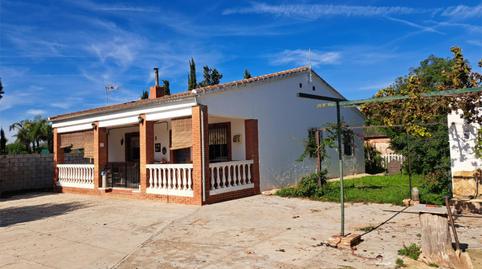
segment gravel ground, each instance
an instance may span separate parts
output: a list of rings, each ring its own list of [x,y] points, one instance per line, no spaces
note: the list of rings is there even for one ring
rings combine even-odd
[[[321,202],[261,195],[202,207],[168,204],[157,202],[66,194],[36,194],[11,197],[0,201],[0,268],[236,268],[393,268],[397,251],[405,244],[420,243],[418,218],[416,214],[399,214],[388,222],[363,237],[363,241],[354,251],[336,249],[320,244],[339,231],[339,205],[335,203]],[[392,216],[403,207],[381,204],[356,204],[346,204],[346,231],[352,232],[368,226],[376,226]],[[472,216],[457,219],[460,242],[467,243],[470,249],[482,250],[482,217]]]

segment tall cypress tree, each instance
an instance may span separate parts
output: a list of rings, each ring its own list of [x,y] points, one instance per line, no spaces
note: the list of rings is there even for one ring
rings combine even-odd
[[[3,85],[1,79],[0,80],[0,98],[1,100],[4,94],[5,93],[3,89]]]
[[[248,69],[245,69],[243,74],[243,78],[246,79],[248,79],[252,77],[252,76]]]
[[[191,58],[190,62],[189,60],[189,65],[190,69],[188,77],[188,90],[191,90],[196,88],[197,86],[196,74],[196,70],[195,63],[193,58]]]
[[[1,128],[0,131],[0,154],[5,154],[7,153],[6,148],[7,138],[6,140],[5,134],[3,128]]]
[[[170,95],[170,84],[168,80],[163,80],[163,86],[165,90],[165,95]]]

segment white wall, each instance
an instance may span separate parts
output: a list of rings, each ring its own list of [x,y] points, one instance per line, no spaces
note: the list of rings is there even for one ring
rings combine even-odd
[[[475,143],[478,130],[482,127],[478,124],[473,124],[469,125],[465,123],[463,119],[460,118],[459,112],[453,112],[448,115],[449,137],[450,148],[451,164],[452,173],[462,171],[472,171],[478,168],[482,168],[482,159],[476,157],[474,151]]]
[[[139,128],[134,126],[130,127],[113,128],[108,130],[108,162],[125,162],[125,133],[139,132]],[[169,161],[169,122],[164,122],[154,123],[154,148],[156,143],[161,143],[161,152],[155,152],[155,148],[151,149],[154,151],[154,160],[159,162],[163,159]],[[162,147],[165,146],[167,150],[165,155],[162,154]],[[122,146],[121,143],[122,139],[124,140]]]
[[[131,127],[127,127],[108,129],[108,162],[125,162],[125,134],[139,131],[138,127],[133,126]],[[123,138],[123,144],[120,143]]]
[[[258,119],[261,186],[263,190],[294,183],[302,176],[315,170],[314,159],[308,159],[302,162],[296,161],[303,151],[309,128],[321,127],[328,122],[332,123],[336,121],[335,108],[316,109],[315,106],[319,101],[303,99],[296,96],[296,92],[303,92],[338,97],[321,79],[313,75],[311,84],[307,73],[301,73],[285,78],[266,81],[229,89],[221,94],[216,93],[199,96],[199,102],[208,106],[208,113],[212,115],[252,119]],[[356,143],[355,156],[347,161],[345,165],[346,174],[364,172],[364,162],[363,139],[357,138]],[[352,108],[342,108],[343,119],[350,125],[363,125],[364,120],[360,113]],[[331,176],[338,176],[336,152],[330,150],[330,159],[326,163]],[[299,83],[302,83],[302,88],[299,88]],[[317,88],[312,92],[312,86]]]

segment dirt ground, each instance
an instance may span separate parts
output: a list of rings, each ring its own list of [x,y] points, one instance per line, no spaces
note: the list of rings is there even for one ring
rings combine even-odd
[[[168,204],[158,202],[64,194],[35,194],[18,196],[0,200],[0,268],[7,268],[394,268],[398,250],[405,244],[420,243],[418,215],[402,213],[363,237],[363,241],[355,251],[336,249],[319,244],[339,232],[339,205],[335,203],[320,202],[261,195],[202,207]],[[402,207],[389,205],[371,204],[346,204],[346,230],[350,232],[369,226],[376,226],[389,218]],[[482,249],[482,219],[479,215],[457,219],[459,240],[477,252]]]

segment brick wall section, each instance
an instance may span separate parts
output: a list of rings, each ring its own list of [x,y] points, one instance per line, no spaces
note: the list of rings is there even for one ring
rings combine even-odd
[[[253,160],[252,174],[255,192],[256,194],[260,194],[260,184],[259,161],[259,155],[258,148],[259,150],[258,135],[258,121],[254,119],[245,120],[245,130],[246,160]]]
[[[54,155],[52,154],[43,155],[37,154],[20,154],[16,155],[0,155],[0,195],[5,194],[25,191],[40,190],[52,190],[53,185],[52,179],[54,176]],[[64,158],[65,162],[78,163],[82,163],[84,160],[82,155],[74,154],[65,154]]]
[[[154,146],[154,122],[145,120],[145,114],[140,116],[143,120],[139,125],[139,133],[140,155],[140,182],[141,192],[144,194],[148,185],[148,177],[147,173],[146,164],[151,164],[154,160],[154,154],[153,150]]]
[[[94,142],[93,148],[94,154],[94,188],[97,189],[100,187],[101,182],[101,178],[100,173],[105,167],[107,163],[107,135],[106,128],[102,128],[98,127],[98,123],[96,121],[94,131],[94,138],[93,136]]]
[[[208,199],[209,190],[210,184],[208,184],[209,174],[209,160],[208,129],[208,111],[206,106],[199,105],[192,108],[192,146],[191,150],[193,166],[193,170],[192,174],[194,195],[192,203],[193,204],[203,205],[202,196],[202,164],[204,163],[204,167],[206,183],[205,186],[206,194],[206,199]],[[201,140],[202,136],[201,119],[201,111],[203,112],[204,132],[204,162],[202,157],[202,145]]]

